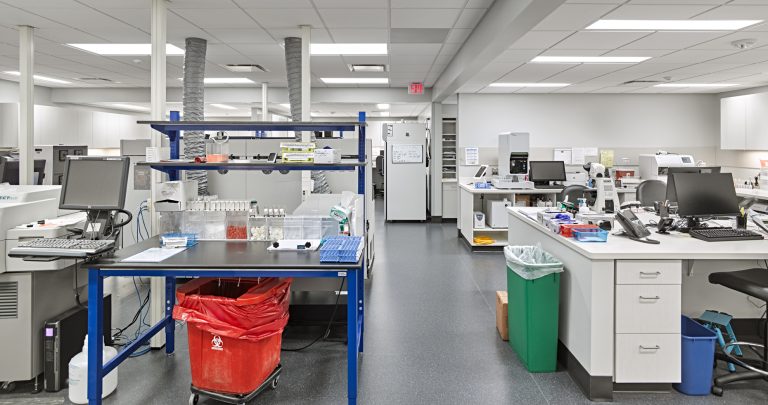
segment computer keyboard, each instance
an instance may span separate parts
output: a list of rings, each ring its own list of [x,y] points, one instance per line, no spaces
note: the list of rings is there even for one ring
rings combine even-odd
[[[692,237],[709,242],[714,241],[729,241],[752,240],[759,240],[764,239],[762,235],[752,231],[742,229],[724,228],[699,228],[695,229],[691,229],[689,232]]]
[[[14,256],[51,256],[74,257],[85,257],[103,252],[109,250],[114,247],[114,240],[108,240],[67,239],[51,238],[40,238],[18,242],[17,247],[11,249],[10,254]]]

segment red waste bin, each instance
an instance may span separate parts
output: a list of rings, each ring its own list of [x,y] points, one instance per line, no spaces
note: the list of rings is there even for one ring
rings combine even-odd
[[[186,321],[188,328],[189,351],[193,386],[198,389],[229,394],[247,394],[257,389],[275,369],[279,363],[282,331],[287,323],[291,279],[261,278],[257,279],[196,279],[178,288],[177,293],[178,304],[174,308],[173,315],[174,319]]]

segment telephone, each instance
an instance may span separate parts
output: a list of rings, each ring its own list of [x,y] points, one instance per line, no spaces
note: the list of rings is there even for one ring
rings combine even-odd
[[[616,217],[624,230],[624,234],[633,240],[644,243],[655,244],[660,244],[658,240],[649,239],[650,232],[636,215],[629,209],[617,212]]]

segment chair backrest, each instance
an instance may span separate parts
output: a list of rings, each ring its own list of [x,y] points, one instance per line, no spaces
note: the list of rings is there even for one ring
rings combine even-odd
[[[636,197],[638,201],[640,201],[642,206],[653,206],[655,201],[662,201],[666,199],[666,191],[667,185],[663,181],[657,180],[645,180],[638,185],[636,192]]]
[[[384,163],[384,156],[380,155],[379,155],[375,157],[376,165],[376,169],[377,169],[379,173],[383,175],[384,167],[383,169]]]
[[[583,185],[569,185],[564,188],[559,195],[558,200],[560,202],[564,201],[567,196],[569,202],[575,203],[577,198],[583,198],[585,191],[589,189]]]

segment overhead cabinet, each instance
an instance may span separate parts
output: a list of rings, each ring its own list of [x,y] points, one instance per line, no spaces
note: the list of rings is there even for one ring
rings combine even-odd
[[[721,148],[729,150],[768,150],[768,93],[725,98],[721,99]]]

